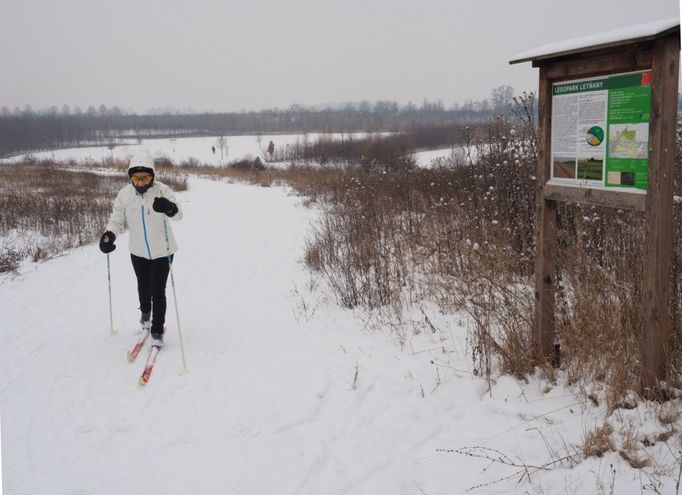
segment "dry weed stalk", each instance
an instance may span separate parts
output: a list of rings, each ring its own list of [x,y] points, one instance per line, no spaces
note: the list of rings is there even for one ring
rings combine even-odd
[[[551,459],[546,463],[539,465],[531,465],[524,462],[515,460],[497,449],[479,446],[473,447],[465,447],[457,449],[437,449],[437,452],[448,453],[452,453],[485,460],[491,463],[512,467],[517,469],[513,473],[494,480],[476,485],[471,487],[465,491],[468,492],[514,479],[519,483],[525,481],[531,481],[533,475],[542,471],[547,471],[562,466],[571,466],[575,464],[575,455],[571,453],[560,456],[555,453],[551,452]]]

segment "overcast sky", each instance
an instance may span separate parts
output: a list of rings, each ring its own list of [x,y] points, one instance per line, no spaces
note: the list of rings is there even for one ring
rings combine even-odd
[[[191,108],[196,110],[223,111],[286,107],[294,103],[309,105],[381,99],[420,103],[424,98],[451,103],[485,98],[495,86],[510,85],[518,91],[537,88],[537,71],[529,63],[508,66],[512,56],[537,46],[679,15],[679,0],[594,0],[590,2],[571,2],[556,0],[61,0],[0,0],[0,106],[14,107],[29,104],[34,108],[114,105],[140,112],[153,107]]]

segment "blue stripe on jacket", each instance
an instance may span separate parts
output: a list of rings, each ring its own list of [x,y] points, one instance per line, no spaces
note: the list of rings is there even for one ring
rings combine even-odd
[[[144,205],[141,205],[141,217],[143,229],[145,243],[149,257],[151,261],[152,257],[148,239],[146,226],[144,214]]]

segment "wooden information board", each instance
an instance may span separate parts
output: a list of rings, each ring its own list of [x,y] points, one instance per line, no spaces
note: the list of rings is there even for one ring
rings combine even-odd
[[[642,339],[642,392],[657,390],[665,375],[666,349],[672,325],[669,309],[672,248],[673,168],[676,159],[675,136],[676,130],[680,49],[680,27],[678,19],[654,23],[600,38],[593,44],[555,45],[520,56],[509,63],[531,61],[539,70],[539,155],[537,167],[536,243],[534,345],[534,357],[537,363],[558,361],[555,346],[555,312],[557,228],[557,202],[561,201],[643,211],[645,216],[646,232],[644,283],[640,328]]]

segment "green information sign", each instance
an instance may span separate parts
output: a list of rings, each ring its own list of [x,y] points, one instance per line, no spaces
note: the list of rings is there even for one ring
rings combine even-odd
[[[646,190],[648,185],[648,155],[649,123],[651,104],[651,70],[559,83],[552,86],[552,133],[551,137],[552,181],[573,185]]]

